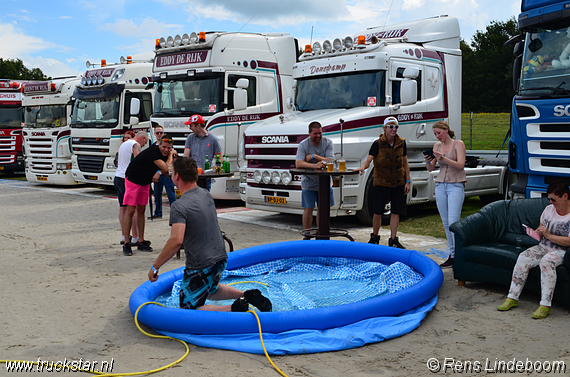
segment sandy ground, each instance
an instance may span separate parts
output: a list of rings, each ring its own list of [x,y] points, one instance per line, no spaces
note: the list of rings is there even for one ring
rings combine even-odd
[[[157,251],[150,253],[137,252],[131,257],[124,257],[121,252],[117,202],[105,196],[112,196],[112,192],[38,187],[22,182],[0,180],[0,248],[1,252],[0,337],[1,359],[57,361],[65,359],[113,363],[113,373],[144,371],[167,365],[183,355],[184,349],[179,342],[149,338],[138,331],[128,308],[129,296],[134,289],[146,280],[147,271],[168,237],[169,228],[167,219],[147,223],[147,236]],[[352,350],[305,355],[272,357],[275,364],[288,376],[422,376],[431,374],[426,362],[431,358],[459,362],[481,363],[481,373],[461,373],[468,376],[486,373],[498,361],[546,362],[563,361],[567,364],[566,373],[570,373],[569,309],[555,302],[551,315],[544,320],[532,320],[531,315],[538,305],[538,295],[523,295],[520,306],[507,313],[495,310],[505,297],[507,287],[469,283],[464,287],[458,287],[451,270],[446,270],[438,304],[417,329],[402,337]],[[162,376],[278,376],[276,372],[264,356],[190,346],[190,354],[182,363],[158,374]],[[238,249],[269,242],[298,239],[299,216],[269,215],[252,211],[240,211],[227,208],[219,210],[220,225]],[[433,251],[444,247],[442,240],[401,234],[402,243],[416,247],[440,263],[442,254]],[[349,228],[357,241],[367,242],[370,230],[345,219],[332,222],[337,226]],[[173,269],[183,265],[183,260],[171,260],[162,270]],[[16,374],[33,376],[53,374],[45,371]],[[0,376],[9,375],[5,365],[0,365]]]

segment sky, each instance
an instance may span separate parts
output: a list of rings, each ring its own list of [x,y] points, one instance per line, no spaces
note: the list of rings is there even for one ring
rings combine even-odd
[[[6,59],[21,59],[28,69],[39,68],[48,76],[55,77],[84,74],[86,61],[95,62],[106,59],[108,63],[118,63],[121,56],[131,55],[136,59],[152,59],[155,40],[160,37],[201,31],[286,32],[298,38],[300,46],[316,41],[345,37],[370,27],[388,25],[442,15],[454,16],[459,20],[462,38],[469,42],[478,30],[483,32],[491,21],[506,21],[520,13],[520,0],[265,0],[42,0],[0,0],[0,57]]]

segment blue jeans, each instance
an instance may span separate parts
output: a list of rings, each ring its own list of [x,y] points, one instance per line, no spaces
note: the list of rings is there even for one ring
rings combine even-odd
[[[455,254],[455,243],[454,234],[449,229],[450,225],[460,220],[461,211],[464,200],[464,185],[461,183],[455,183],[437,182],[435,190],[437,208],[439,212],[444,226],[448,242],[448,246],[450,253],[450,257],[454,258]]]
[[[165,188],[170,205],[176,201],[175,191],[174,186],[172,179],[161,174],[158,182],[155,182],[154,187],[155,206],[154,217],[162,217],[162,195],[163,187]]]

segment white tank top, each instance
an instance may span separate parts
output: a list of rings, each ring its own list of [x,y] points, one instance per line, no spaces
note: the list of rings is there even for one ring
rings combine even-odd
[[[125,174],[128,166],[132,159],[133,154],[132,149],[135,143],[138,143],[133,139],[129,139],[122,144],[117,152],[118,156],[118,165],[115,176],[121,178],[125,178]]]

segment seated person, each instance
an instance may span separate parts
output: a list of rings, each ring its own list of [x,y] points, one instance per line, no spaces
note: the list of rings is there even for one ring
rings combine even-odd
[[[540,226],[535,230],[541,235],[540,244],[527,249],[520,254],[514,267],[510,289],[506,301],[496,309],[505,311],[517,306],[519,297],[526,282],[530,269],[540,264],[541,278],[541,299],[539,308],[532,314],[532,318],[537,319],[545,318],[551,311],[551,304],[557,278],[556,267],[562,264],[565,253],[570,246],[570,189],[563,181],[555,181],[547,187],[547,194],[551,204],[544,209],[540,219]]]

